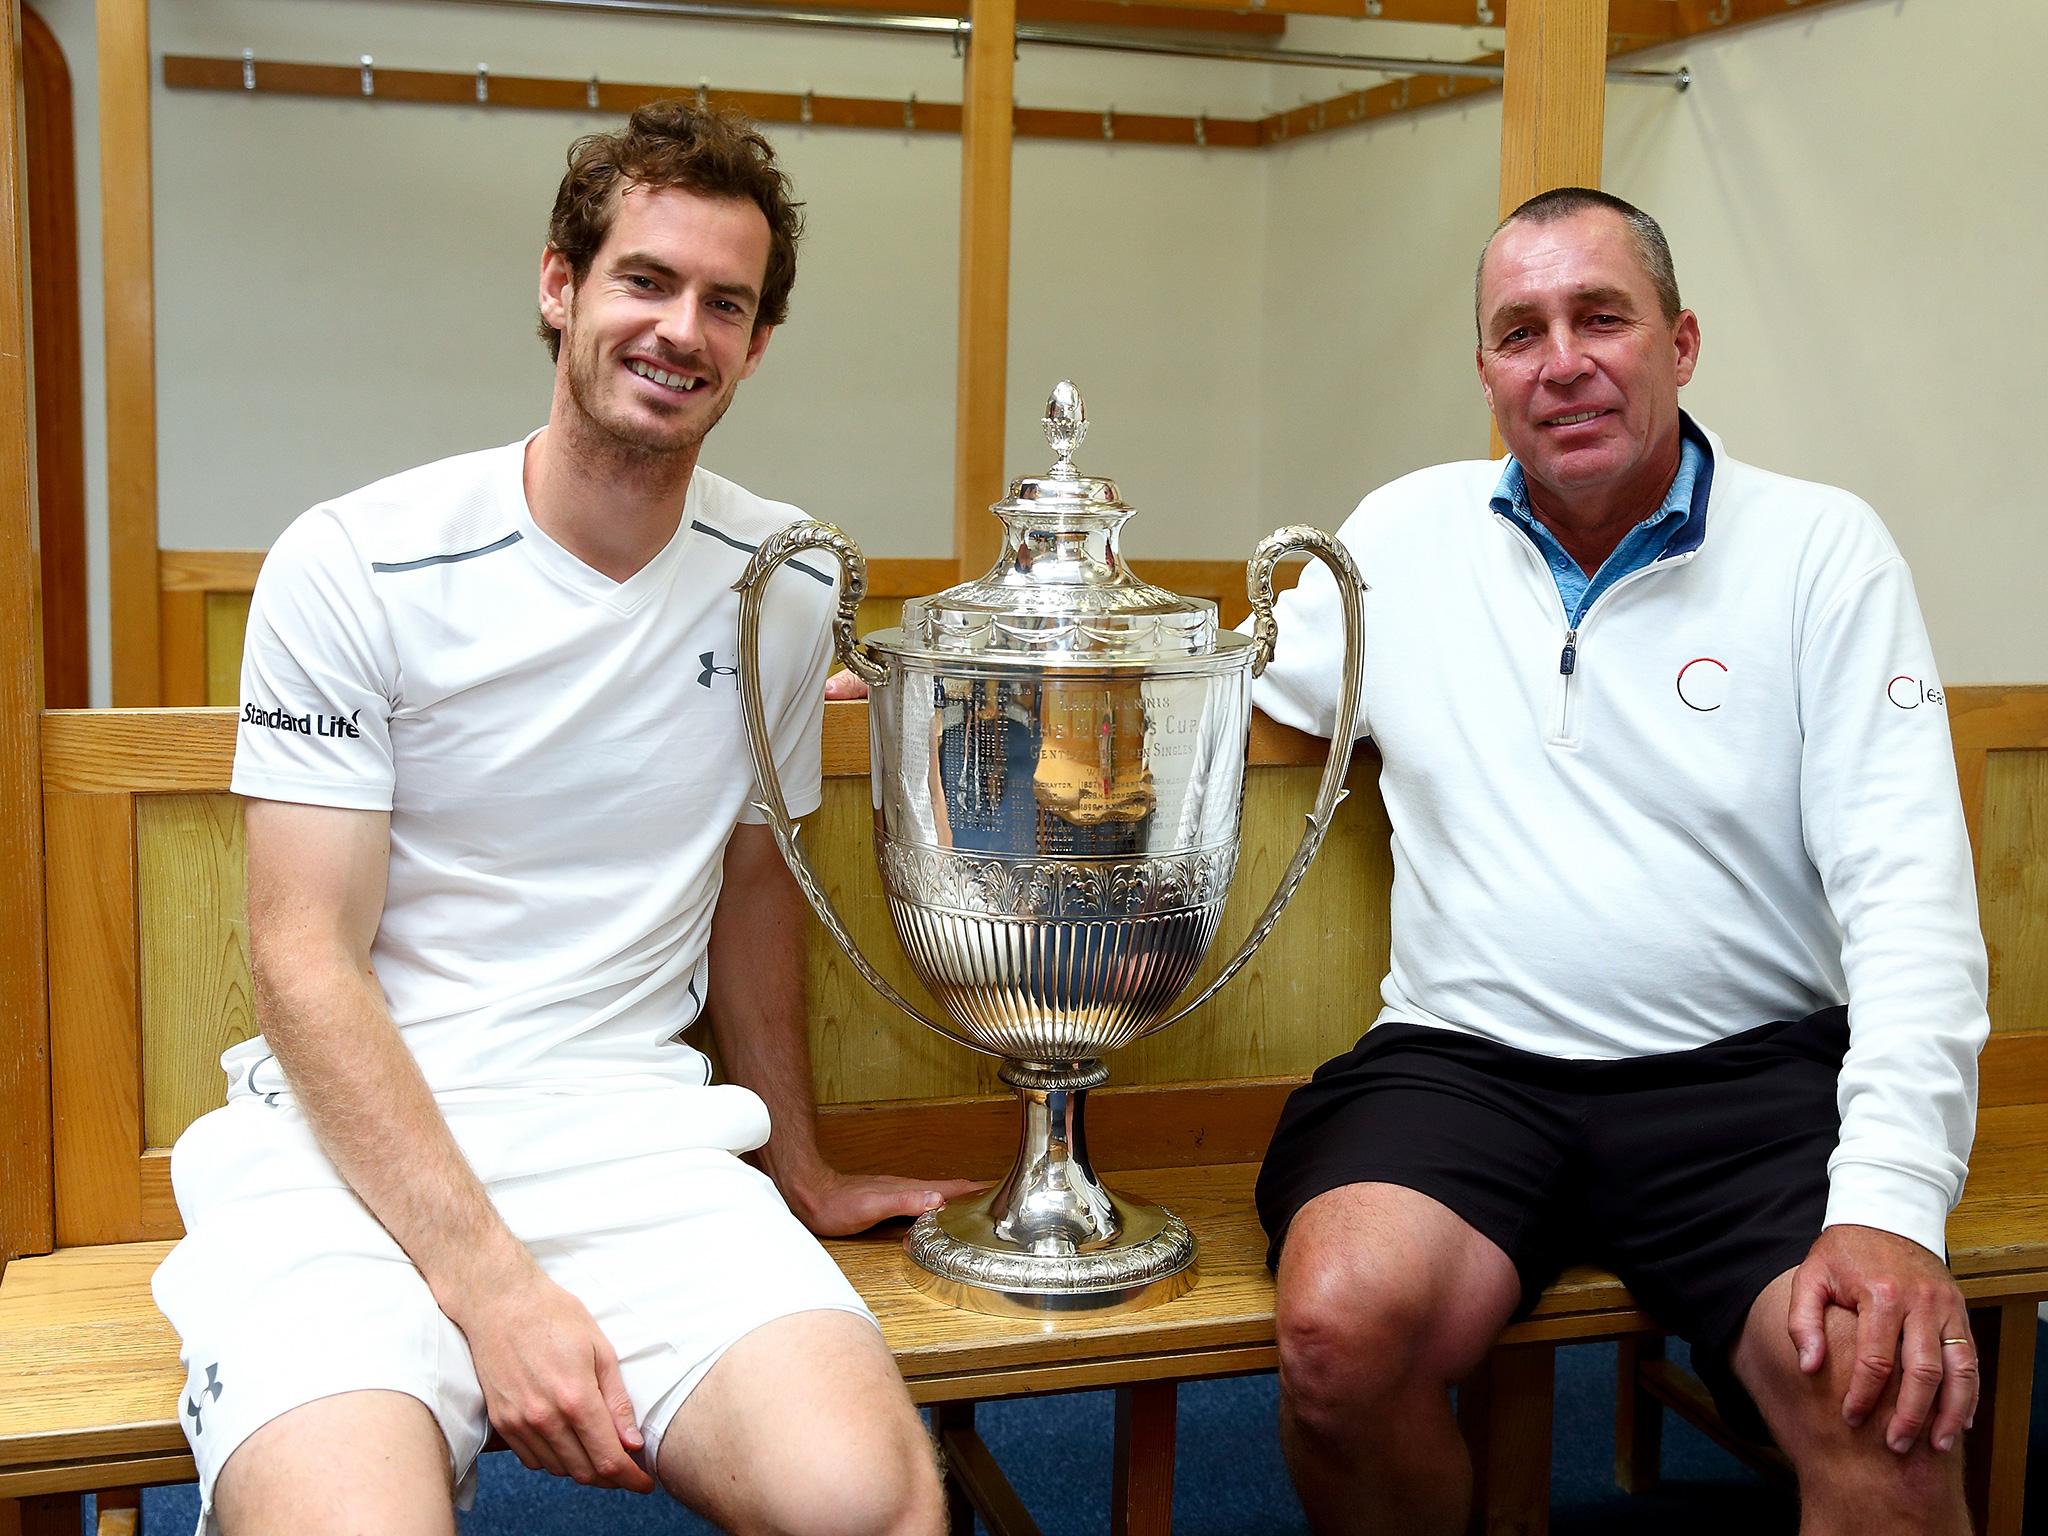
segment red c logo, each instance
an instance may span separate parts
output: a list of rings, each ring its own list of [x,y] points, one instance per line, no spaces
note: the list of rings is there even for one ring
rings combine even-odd
[[[1699,712],[1711,712],[1720,708],[1728,669],[1724,663],[1712,657],[1699,657],[1686,662],[1678,671],[1675,686],[1679,698],[1687,707]],[[1715,668],[1719,672],[1706,672],[1689,678],[1696,668]]]

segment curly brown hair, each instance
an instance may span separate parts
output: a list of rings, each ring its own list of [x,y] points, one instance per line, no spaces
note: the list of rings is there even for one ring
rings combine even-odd
[[[565,257],[578,283],[584,279],[616,216],[620,195],[629,184],[658,189],[673,187],[712,197],[745,198],[762,209],[772,241],[754,327],[781,325],[786,319],[803,220],[788,177],[776,163],[772,146],[747,119],[726,110],[697,108],[671,98],[636,109],[623,131],[584,136],[569,147],[567,171],[557,192],[549,224],[548,247]],[[560,332],[542,318],[538,330],[552,357],[559,357]]]

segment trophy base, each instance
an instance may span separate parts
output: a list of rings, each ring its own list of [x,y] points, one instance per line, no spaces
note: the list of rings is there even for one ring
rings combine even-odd
[[[1069,1243],[1043,1243],[1039,1252],[998,1235],[994,1208],[1001,1190],[954,1202],[919,1218],[904,1241],[908,1277],[929,1296],[958,1308],[997,1316],[1034,1317],[1068,1313],[1098,1315],[1135,1311],[1173,1299],[1192,1287],[1196,1278],[1194,1238],[1183,1221],[1161,1207],[1101,1190],[1117,1215],[1115,1238],[1079,1249]]]

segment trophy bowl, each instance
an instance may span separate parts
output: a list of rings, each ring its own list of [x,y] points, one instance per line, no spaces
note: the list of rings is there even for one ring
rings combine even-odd
[[[1138,579],[1118,554],[1118,532],[1132,513],[1110,481],[1082,476],[1071,462],[1087,426],[1078,391],[1062,381],[1044,420],[1058,460],[1046,475],[1017,480],[993,510],[1006,526],[1005,550],[986,576],[904,605],[901,625],[856,640],[853,621],[866,586],[865,559],[831,524],[799,521],[764,542],[740,581],[740,686],[763,815],[815,912],[871,986],[927,1027],[992,1056],[1023,1104],[1019,1155],[992,1189],[920,1217],[905,1240],[913,1280],[956,1306],[1003,1314],[1129,1309],[1166,1300],[1194,1283],[1195,1241],[1178,1216],[1105,1189],[1088,1163],[1083,1112],[1088,1091],[1107,1080],[1106,1055],[1186,1015],[1221,988],[1262,944],[1317,853],[1339,800],[1354,729],[1361,661],[1361,582],[1344,546],[1315,528],[1283,528],[1260,543],[1247,569],[1254,632],[1219,630],[1213,603],[1178,596]],[[831,552],[842,566],[834,638],[840,661],[868,684],[876,859],[893,925],[911,966],[941,1008],[934,1020],[903,999],[851,940],[809,864],[783,802],[760,700],[757,637],[763,588],[780,564],[806,549]],[[1237,862],[1251,683],[1273,653],[1273,568],[1292,551],[1322,559],[1347,595],[1344,702],[1304,838],[1249,937],[1195,999],[1174,1008],[1212,946]]]

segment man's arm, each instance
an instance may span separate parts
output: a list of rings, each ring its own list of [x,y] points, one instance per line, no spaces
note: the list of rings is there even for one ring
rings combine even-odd
[[[1831,1160],[1827,1227],[1795,1278],[1788,1328],[1804,1369],[1818,1372],[1825,1357],[1824,1316],[1830,1305],[1856,1313],[1856,1358],[1842,1416],[1853,1426],[1868,1418],[1895,1371],[1900,1392],[1884,1436],[1902,1454],[1924,1434],[1938,1450],[1948,1450],[1974,1412],[1980,1379],[1964,1301],[1942,1260],[1945,1217],[1960,1194],[1974,1121],[1977,1055],[1986,1034],[1984,949],[1976,922],[1975,884],[1941,692],[1909,574],[1888,542],[1851,536],[1841,542],[1842,566],[1801,639],[1802,810],[1807,846],[1843,935],[1842,961],[1850,1004],[1851,1041],[1840,1079],[1841,1140]]]
[[[916,1216],[976,1187],[971,1181],[844,1175],[827,1166],[817,1147],[803,975],[804,901],[765,825],[737,825],[724,855],[722,888],[714,914],[709,944],[708,1009],[722,1062],[733,1080],[756,1091],[768,1107],[772,1130],[762,1155],[768,1171],[796,1215],[819,1236],[853,1233],[894,1217]]]
[[[651,1492],[652,1480],[633,1458],[642,1443],[613,1352],[583,1305],[545,1276],[523,1244],[507,1229],[461,1152],[390,1016],[369,960],[385,897],[389,849],[389,813],[246,800],[249,929],[259,1024],[320,1144],[344,1178],[417,1265],[439,1305],[468,1338],[491,1421],[525,1464],[591,1483]]]

